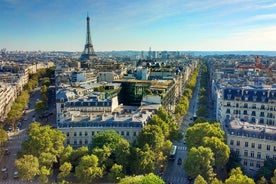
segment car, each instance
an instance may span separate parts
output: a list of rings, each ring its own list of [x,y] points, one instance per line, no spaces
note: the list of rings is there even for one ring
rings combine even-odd
[[[177,165],[181,165],[182,163],[182,159],[180,158],[178,158]]]
[[[20,178],[19,177],[18,171],[14,171],[13,176],[14,179]]]
[[[3,173],[8,171],[8,168],[4,166],[1,170],[2,173],[3,171]]]
[[[6,180],[8,177],[8,172],[4,172],[2,178],[4,180]]]
[[[4,155],[10,155],[10,151],[7,149],[4,150]]]

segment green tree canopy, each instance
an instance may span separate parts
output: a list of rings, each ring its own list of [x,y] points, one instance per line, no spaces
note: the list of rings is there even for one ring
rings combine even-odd
[[[120,180],[119,184],[165,184],[165,182],[160,177],[155,175],[156,174],[151,173],[150,174],[144,175],[134,176],[130,176],[126,177],[121,180]]]
[[[61,166],[60,164],[59,171],[60,171],[58,175],[58,178],[62,179],[69,175],[72,169],[72,164],[68,162],[64,162]]]
[[[93,182],[96,178],[100,178],[104,175],[103,174],[102,168],[98,167],[98,160],[97,156],[93,155],[87,155],[82,157],[80,162],[78,166],[76,168],[76,175],[79,180],[86,183],[93,183]]]
[[[203,138],[206,137],[216,137],[222,141],[223,143],[225,140],[225,134],[223,130],[221,129],[220,124],[217,123],[211,124],[207,122],[205,123],[195,124],[195,125],[187,129],[186,139],[187,147],[189,148],[193,147],[197,147],[201,145],[203,145]]]
[[[38,158],[32,155],[25,155],[21,158],[16,160],[15,163],[17,169],[19,174],[19,176],[22,180],[27,181],[31,181],[35,176],[39,174],[39,165]]]
[[[276,184],[276,168],[274,171],[274,175],[271,179],[272,184]]]
[[[230,149],[227,144],[226,144],[219,139],[220,138],[214,137],[204,137],[203,140],[203,146],[205,147],[209,147],[212,151],[214,154],[215,162],[215,166],[219,168],[220,167],[225,165],[228,161],[230,153]]]
[[[145,126],[137,137],[138,146],[141,148],[145,146],[147,144],[154,150],[160,149],[164,142],[164,136],[162,130],[159,126],[155,125],[148,125],[146,126]]]
[[[225,184],[246,184],[244,183],[249,184],[253,184],[255,183],[254,180],[243,174],[240,168],[238,167],[239,168],[233,169],[231,171],[230,176],[229,178],[225,180]]]
[[[194,178],[198,176],[199,175],[203,176],[204,179],[209,182],[213,180],[214,174],[212,166],[214,165],[214,155],[211,149],[200,146],[199,148],[192,147],[188,153],[187,157],[184,161],[184,168],[186,172],[190,177]]]
[[[146,144],[142,149],[138,148],[133,148],[131,152],[131,158],[130,156],[131,162],[131,171],[135,174],[140,174],[153,172],[155,169],[155,152],[151,150],[149,146]]]
[[[6,143],[4,142],[8,141],[8,135],[6,131],[1,128],[0,129],[0,146],[4,144],[2,143]]]
[[[200,175],[198,175],[195,179],[194,184],[207,184],[207,183],[204,178]]]
[[[56,129],[51,128],[51,126],[47,125],[43,126],[42,127],[40,123],[35,122],[35,123],[30,124],[29,135],[29,139],[23,143],[23,154],[30,154],[35,156],[39,158],[40,164],[47,166],[48,168],[55,162],[57,162],[57,160],[60,156],[64,149],[64,142],[66,138],[66,136],[60,131]]]

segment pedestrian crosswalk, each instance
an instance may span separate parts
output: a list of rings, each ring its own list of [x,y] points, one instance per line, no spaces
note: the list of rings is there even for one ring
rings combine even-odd
[[[187,147],[185,146],[178,146],[177,149],[179,150],[186,151],[187,149]]]
[[[169,177],[163,177],[163,180],[167,182],[167,183],[180,184],[184,184],[189,183],[186,177],[180,176],[173,176]]]

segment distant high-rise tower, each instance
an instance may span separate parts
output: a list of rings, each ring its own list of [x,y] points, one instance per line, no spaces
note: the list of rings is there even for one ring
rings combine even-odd
[[[91,40],[90,29],[90,19],[88,15],[87,16],[87,29],[86,38],[86,42],[83,53],[82,54],[80,59],[83,61],[97,61],[98,59],[98,57],[94,51],[93,45]]]

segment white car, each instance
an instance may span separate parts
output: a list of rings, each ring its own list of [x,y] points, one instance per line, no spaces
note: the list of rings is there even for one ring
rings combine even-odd
[[[7,167],[3,167],[1,170],[1,172],[7,172],[8,170],[8,168]]]
[[[18,171],[14,171],[13,176],[13,178],[18,179],[16,178],[20,178],[19,177]]]

